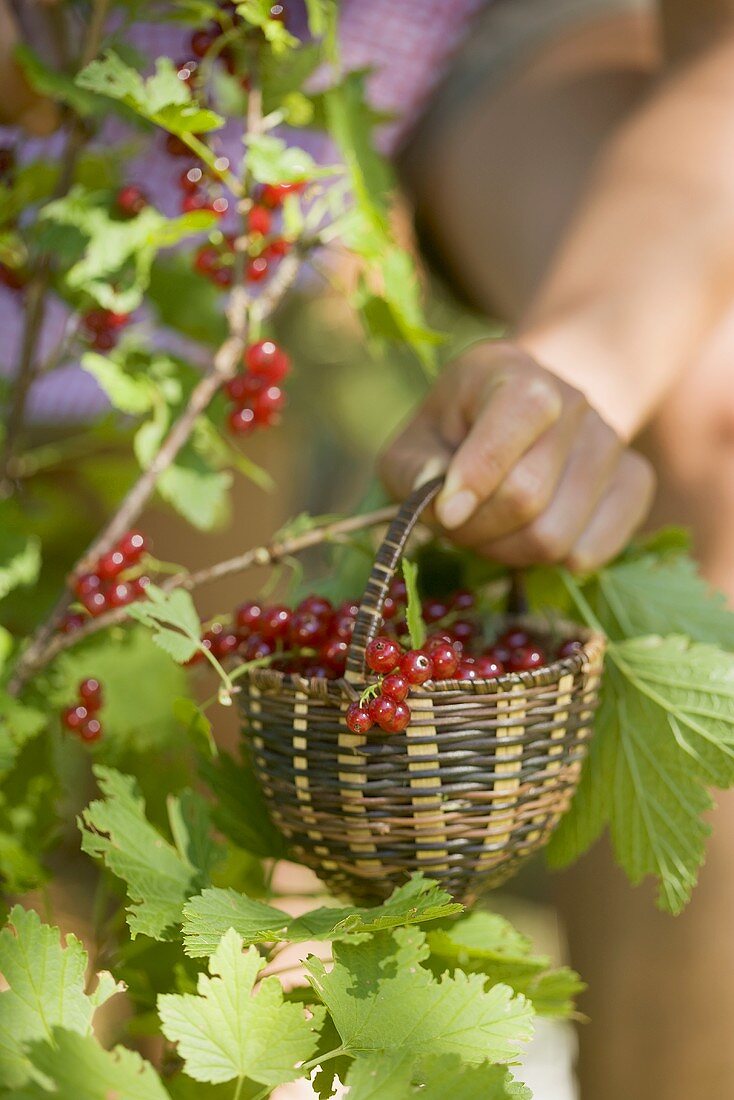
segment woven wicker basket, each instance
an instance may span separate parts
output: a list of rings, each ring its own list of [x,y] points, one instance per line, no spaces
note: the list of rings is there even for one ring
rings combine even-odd
[[[415,490],[393,521],[382,543],[360,608],[343,680],[308,679],[268,669],[253,670],[243,678],[242,704],[249,755],[274,822],[288,840],[293,857],[313,868],[334,891],[364,902],[382,898],[415,870],[439,880],[458,898],[471,898],[512,874],[522,860],[544,845],[575,791],[596,704],[604,651],[604,638],[567,623],[553,623],[553,643],[572,636],[585,643],[580,653],[533,672],[508,674],[496,680],[431,682],[410,692],[411,724],[401,735],[386,735],[375,729],[362,736],[351,733],[343,720],[346,708],[366,685],[364,649],[380,628],[382,603],[415,522],[440,488],[440,478]],[[548,623],[515,616],[511,622],[529,626],[542,637],[548,630]]]

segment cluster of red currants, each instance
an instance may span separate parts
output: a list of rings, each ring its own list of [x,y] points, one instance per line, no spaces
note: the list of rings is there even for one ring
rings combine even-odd
[[[140,566],[141,558],[148,548],[147,540],[140,531],[132,530],[126,533],[115,546],[98,560],[93,570],[75,577],[73,591],[87,613],[71,612],[66,615],[59,629],[68,634],[84,624],[89,616],[96,617],[110,609],[124,606],[142,597],[150,581],[149,577],[143,573]]]
[[[101,738],[103,731],[98,715],[103,703],[103,696],[101,684],[94,677],[83,680],[79,685],[77,702],[62,711],[61,720],[66,729],[78,735],[82,741],[89,743],[96,742]]]
[[[286,404],[286,395],[281,385],[291,370],[290,358],[273,340],[261,340],[247,347],[243,357],[244,369],[226,383],[224,389],[233,406],[228,417],[228,427],[233,434],[247,434],[258,427],[269,427],[277,423],[280,413]]]
[[[134,184],[128,184],[119,189],[116,196],[115,203],[117,211],[121,216],[128,219],[137,216],[145,207],[149,205],[149,200],[146,193],[138,186]]]
[[[82,318],[82,325],[92,347],[96,350],[102,352],[111,350],[116,344],[123,328],[129,323],[131,314],[119,313],[107,309],[95,308],[84,314]]]

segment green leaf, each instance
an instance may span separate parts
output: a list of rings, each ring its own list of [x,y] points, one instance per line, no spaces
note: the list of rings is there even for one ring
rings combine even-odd
[[[459,969],[467,973],[482,973],[493,985],[501,981],[528,998],[538,1014],[555,1017],[566,1017],[574,1011],[574,999],[585,987],[577,974],[568,968],[552,969],[548,957],[533,955],[531,943],[516,931],[506,920],[494,913],[476,911],[448,927],[428,932],[428,943],[431,950],[430,966],[436,974]]]
[[[15,588],[33,584],[38,577],[41,561],[39,539],[5,528],[0,534],[0,600]]]
[[[225,931],[232,926],[247,944],[275,940],[302,942],[310,940],[336,940],[357,934],[370,933],[446,918],[461,911],[461,905],[452,902],[450,896],[436,883],[416,874],[408,883],[396,889],[386,903],[372,908],[349,907],[330,908],[322,907],[294,918],[284,912],[265,905],[233,890],[209,889],[187,902],[184,913],[184,940],[186,953],[193,958],[211,954]]]
[[[139,415],[151,409],[155,403],[156,387],[146,376],[134,377],[125,371],[124,367],[117,361],[94,352],[86,352],[81,359],[81,366],[85,371],[93,376],[114,407],[123,412],[133,415]]]
[[[425,624],[423,620],[420,596],[418,589],[418,565],[403,557],[402,566],[407,592],[407,600],[406,619],[411,645],[415,649],[419,649],[423,646],[426,636]]]
[[[311,156],[305,151],[278,138],[271,134],[259,134],[246,136],[248,170],[257,182],[267,184],[275,184],[283,182],[297,182],[330,175],[337,169],[317,166]]]
[[[200,647],[201,631],[201,624],[190,594],[181,588],[166,592],[154,585],[149,585],[146,591],[146,599],[131,604],[128,608],[129,615],[154,630],[153,641],[179,663],[186,663]]]
[[[73,79],[61,71],[49,68],[39,54],[22,42],[13,48],[13,58],[20,66],[27,80],[36,92],[58,103],[63,103],[72,108],[75,113],[84,118],[97,116],[105,110],[105,103],[78,86]]]
[[[230,928],[209,961],[209,975],[199,975],[198,994],[168,994],[159,996],[158,1005],[163,1033],[169,1041],[176,1042],[187,1074],[198,1081],[215,1083],[247,1078],[272,1086],[296,1079],[300,1074],[298,1063],[308,1060],[316,1049],[316,1034],[323,1020],[323,1009],[315,1008],[311,1019],[307,1021],[301,1005],[284,1003],[282,988],[276,977],[265,978],[254,995],[253,988],[265,961],[253,946],[244,953],[242,939]]]
[[[169,1100],[169,1096],[152,1065],[144,1060],[138,1053],[119,1046],[109,1051],[105,1050],[91,1034],[82,1035],[60,1027],[55,1027],[47,1041],[34,1043],[28,1053],[34,1069],[40,1078],[14,1094],[15,1100],[42,1100],[50,1095],[77,1100]]]
[[[343,943],[334,946],[334,967],[328,974],[322,961],[312,958],[305,964],[312,983],[332,1017],[345,1046],[350,1052],[403,1053],[417,1057],[432,1054],[455,1054],[468,1063],[513,1061],[532,1033],[532,1008],[522,996],[513,996],[510,987],[498,984],[486,992],[482,975],[444,975],[438,982],[422,964],[429,953],[424,934],[416,928],[403,928],[390,933],[378,933],[361,944]]]
[[[21,703],[11,696],[0,694],[0,776],[6,774],[14,764],[23,746],[39,734],[46,724],[46,717],[41,711]]]
[[[721,650],[676,636],[631,639],[611,645],[595,733],[575,801],[551,841],[549,857],[553,865],[564,865],[578,856],[609,822],[616,857],[634,884],[653,874],[660,882],[659,904],[673,913],[682,910],[691,894],[704,853],[704,842],[709,829],[700,818],[712,804],[706,786],[729,786],[734,779],[734,657]]]
[[[167,841],[146,818],[145,804],[134,779],[109,768],[97,766],[94,771],[105,798],[94,801],[83,811],[79,823],[82,834],[82,850],[92,856],[102,859],[109,870],[125,882],[130,903],[127,909],[129,927],[133,938],[142,933],[155,939],[170,939],[171,926],[179,924],[185,900],[197,891],[206,880],[211,848],[205,839],[208,823],[201,808],[197,811],[196,838],[187,840],[184,855]],[[191,860],[197,851],[207,853],[204,865],[195,865]],[[184,812],[174,806],[172,817],[180,816]],[[183,826],[179,820],[179,841]],[[188,829],[194,825],[189,817]]]
[[[260,787],[249,764],[245,761],[239,762],[225,752],[221,752],[214,760],[202,759],[198,762],[200,774],[214,796],[213,819],[218,829],[235,844],[246,851],[263,858],[283,858],[287,852],[286,842],[272,822]]]
[[[699,574],[695,563],[686,556],[678,555],[661,559],[650,556],[610,566],[598,574],[593,603],[603,625],[611,636],[618,639],[637,635],[682,633],[695,641],[718,644],[725,649],[734,650],[734,613],[727,609],[724,595],[711,588]]]
[[[486,1065],[464,1065],[458,1057],[450,1055],[426,1058],[417,1067],[409,1056],[396,1054],[391,1056],[377,1055],[357,1058],[350,1069],[346,1082],[349,1086],[349,1100],[408,1100],[412,1096],[426,1100],[443,1100],[454,1095],[461,1100],[532,1100],[530,1092],[525,1086],[513,1081],[505,1067]]]
[[[97,995],[90,997],[85,993],[87,956],[79,940],[69,934],[62,945],[57,928],[43,924],[35,912],[15,905],[10,913],[7,926],[0,932],[0,970],[7,987],[0,994],[0,1084],[11,1088],[27,1081],[29,1070],[27,1045],[35,1040],[53,1040],[52,1029],[58,1025],[85,1035],[89,1033],[94,1009],[119,989],[109,977],[101,975]]]
[[[191,456],[187,464],[179,461],[167,468],[158,480],[157,487],[159,494],[197,529],[207,531],[222,525],[227,521],[229,510],[229,492],[233,480],[231,472],[213,470],[195,456]]]
[[[187,693],[187,673],[171,661],[154,642],[148,630],[141,626],[132,626],[120,636],[101,634],[62,653],[54,663],[53,702],[59,707],[68,706],[75,696],[78,684],[83,678],[94,677],[104,684],[105,696],[104,724],[105,728],[104,749],[107,758],[119,756],[127,749],[148,754],[167,744],[180,742],[181,732],[172,710],[174,700]]]

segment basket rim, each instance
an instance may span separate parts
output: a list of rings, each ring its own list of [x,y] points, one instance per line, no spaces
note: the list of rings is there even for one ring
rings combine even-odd
[[[607,645],[607,636],[601,632],[559,617],[552,622],[553,629],[583,642],[583,649],[573,656],[557,659],[538,669],[521,672],[508,672],[497,678],[478,678],[474,680],[430,680],[412,689],[412,696],[454,693],[458,694],[483,695],[502,694],[520,686],[526,689],[547,687],[567,674],[578,674],[583,668],[600,662]],[[283,671],[266,666],[253,668],[237,677],[238,683],[250,683],[255,687],[270,691],[288,688],[292,690],[326,698],[341,698],[351,702],[359,698],[363,691],[372,681],[349,681],[343,677],[328,679],[317,677],[305,677],[297,673]],[[521,626],[550,628],[548,618],[538,614],[504,614],[500,620]]]

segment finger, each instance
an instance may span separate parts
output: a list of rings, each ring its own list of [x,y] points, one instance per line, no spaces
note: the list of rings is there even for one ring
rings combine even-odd
[[[470,411],[472,422],[465,438],[460,444],[448,468],[446,483],[436,503],[437,516],[444,527],[453,530],[465,524],[481,503],[493,493],[520,458],[561,415],[562,401],[560,384],[553,378],[540,372],[512,370],[506,373],[490,372],[481,391],[476,394],[475,405]]]
[[[452,532],[452,540],[461,546],[476,547],[507,535],[529,524],[545,510],[555,494],[568,461],[568,456],[588,406],[579,393],[578,400],[565,401],[563,415],[526,453],[513,468],[492,496],[480,506],[468,522]]]
[[[617,435],[592,410],[588,410],[573,450],[550,504],[534,521],[510,535],[484,544],[481,549],[485,555],[507,564],[522,566],[543,563],[557,563],[565,560],[577,541],[614,476],[620,461],[622,445]]]
[[[653,501],[655,489],[655,477],[652,466],[645,458],[633,451],[627,450],[622,456],[616,475],[568,557],[565,564],[571,569],[578,572],[588,572],[598,568],[621,552],[647,516]]]
[[[419,484],[445,470],[450,460],[451,450],[441,435],[435,420],[424,412],[420,412],[388,447],[379,460],[379,470],[380,476],[387,489],[395,499],[402,500]]]

